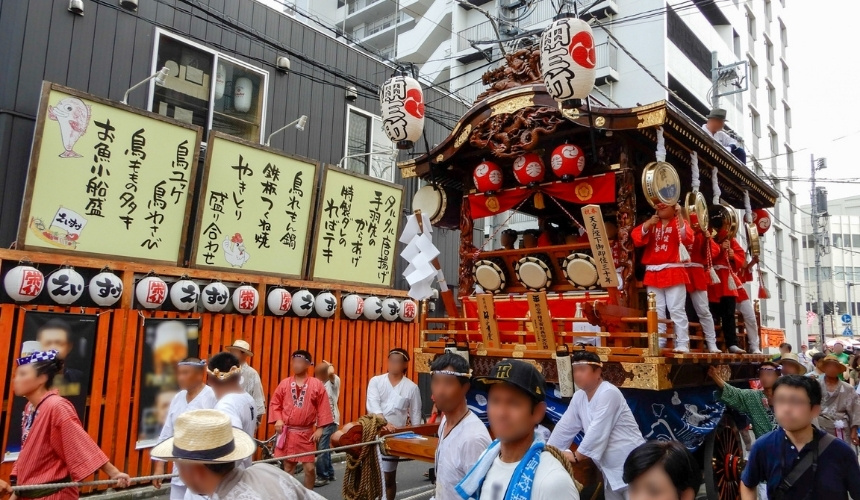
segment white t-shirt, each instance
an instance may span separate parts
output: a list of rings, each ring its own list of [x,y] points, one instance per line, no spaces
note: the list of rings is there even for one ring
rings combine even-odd
[[[171,402],[165,423],[161,431],[158,441],[160,443],[174,436],[174,426],[176,418],[186,412],[199,409],[210,409],[214,407],[216,403],[215,393],[210,386],[204,386],[191,402],[187,401],[187,391],[183,390],[176,394]],[[174,499],[184,498],[186,486],[178,476],[171,478],[171,498]],[[178,471],[179,464],[174,463],[174,470]]]
[[[471,410],[466,417],[452,428],[448,436],[442,437],[448,421],[444,416],[439,428],[439,438],[435,458],[436,477],[435,500],[461,500],[454,488],[463,479],[492,441],[484,424]]]
[[[703,124],[702,128],[706,133],[712,137],[726,149],[730,150],[731,146],[738,146],[738,142],[728,134],[722,130],[717,131],[715,134],[711,134],[710,130],[707,129],[707,124]]]
[[[324,384],[328,397],[329,403],[331,407],[334,423],[339,425],[340,417],[338,406],[339,395],[341,387],[341,381],[338,375],[334,375],[331,379],[327,380]]]
[[[531,500],[579,500],[580,496],[571,477],[557,459],[547,452],[543,452],[535,474],[531,496]],[[520,462],[510,463],[502,462],[499,456],[494,461],[484,481],[479,498],[491,500],[499,500],[503,499],[513,475]]]
[[[223,396],[215,405],[214,409],[222,411],[230,417],[232,426],[242,430],[252,437],[255,435],[256,425],[255,400],[248,393],[244,391],[240,393],[230,393]],[[251,465],[252,461],[250,457],[240,462],[246,467]]]
[[[405,426],[408,417],[411,425],[420,425],[422,421],[422,403],[419,388],[414,382],[404,376],[396,386],[391,385],[388,374],[382,374],[371,379],[368,386],[366,405],[367,413],[380,414],[390,423],[397,427]]]

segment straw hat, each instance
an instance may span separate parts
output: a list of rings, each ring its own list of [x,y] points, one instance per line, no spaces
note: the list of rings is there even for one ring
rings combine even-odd
[[[818,363],[822,370],[825,363],[834,363],[838,364],[841,368],[844,373],[849,368],[844,364],[834,355],[827,355]]]
[[[780,361],[779,359],[779,364],[782,365],[788,362],[792,363],[798,366],[800,370],[800,375],[804,375],[807,371],[806,366],[800,362],[798,355],[795,353],[787,353],[782,355]]]
[[[238,339],[233,342],[231,346],[227,347],[227,350],[237,350],[249,356],[253,356],[253,352],[250,349],[250,344],[244,340]]]
[[[187,412],[177,417],[174,426],[174,436],[155,446],[151,451],[151,456],[158,459],[182,462],[205,463],[224,463],[235,462],[251,456],[255,452],[256,446],[252,439],[244,431],[232,427],[230,417],[221,411],[208,409],[201,409]]]

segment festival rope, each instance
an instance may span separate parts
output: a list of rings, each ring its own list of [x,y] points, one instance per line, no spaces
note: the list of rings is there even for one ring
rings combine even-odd
[[[374,500],[383,497],[382,479],[377,452],[377,446],[366,446],[356,458],[348,454],[344,475],[342,495],[345,500]],[[358,424],[362,426],[362,441],[370,441],[375,439],[379,432],[387,423],[385,419],[378,415],[371,414],[359,417]]]
[[[578,492],[583,491],[584,486],[575,478],[573,465],[564,454],[561,450],[553,446],[545,445],[544,451],[550,453],[554,458],[558,460],[573,480]]]

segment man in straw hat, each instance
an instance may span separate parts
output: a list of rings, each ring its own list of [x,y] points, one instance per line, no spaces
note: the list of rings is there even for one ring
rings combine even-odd
[[[807,371],[806,367],[800,360],[797,354],[789,352],[784,354],[783,354],[778,362],[782,369],[782,375],[805,375]]]
[[[820,381],[822,392],[821,410],[819,421],[821,428],[830,434],[842,440],[860,446],[857,430],[860,423],[860,402],[852,386],[838,378],[847,368],[835,355],[827,355],[819,364],[825,376]]]
[[[232,345],[226,348],[226,351],[235,355],[240,361],[240,369],[242,377],[241,386],[254,399],[256,416],[258,423],[261,421],[262,417],[266,412],[266,405],[264,393],[260,377],[257,371],[248,364],[248,358],[252,357],[253,353],[250,349],[250,344],[243,340],[237,338]]]
[[[624,396],[616,386],[602,379],[602,362],[597,354],[585,351],[577,351],[572,355],[573,377],[579,390],[575,392],[570,404],[553,431],[547,444],[567,451],[578,434],[583,431],[584,437],[575,452],[564,451],[570,461],[576,463],[587,458],[592,459],[603,475],[605,484],[604,495],[607,500],[618,500],[628,498],[627,484],[623,481],[623,466],[628,455],[645,441]]]
[[[211,357],[208,363],[208,383],[213,390],[217,399],[214,409],[222,411],[230,417],[233,426],[242,430],[251,437],[255,434],[257,423],[255,412],[255,403],[252,397],[242,389],[240,384],[241,374],[238,358],[229,352],[222,352]],[[252,462],[248,458],[242,465],[249,466]]]
[[[746,163],[746,153],[744,149],[740,147],[738,142],[723,130],[725,125],[727,113],[725,109],[717,108],[713,108],[707,116],[707,122],[701,126],[703,130],[726,149],[743,162]]]
[[[213,500],[239,499],[246,500],[280,500],[323,499],[318,495],[305,489],[296,479],[279,469],[266,464],[259,464],[244,468],[238,466],[238,462],[249,459],[257,449],[254,441],[243,431],[232,426],[230,417],[217,410],[198,409],[184,413],[176,419],[174,436],[156,446],[150,453],[154,458],[182,463],[179,471],[180,477],[190,491]]]

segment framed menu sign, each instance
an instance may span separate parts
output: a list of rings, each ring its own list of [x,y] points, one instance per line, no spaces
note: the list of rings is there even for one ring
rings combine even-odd
[[[202,129],[55,84],[44,81],[34,138],[18,235],[18,244],[25,248],[175,264],[181,264],[197,165]]]
[[[318,165],[309,161],[286,155],[282,152],[218,132],[213,132],[209,138],[194,242],[192,264],[199,268],[220,268],[262,273],[302,279],[307,262],[308,234],[314,206]]]
[[[396,253],[396,246],[402,209],[402,186],[386,182],[331,166],[325,168],[317,209],[312,264],[309,278],[315,281],[324,281],[388,287],[392,286]]]

